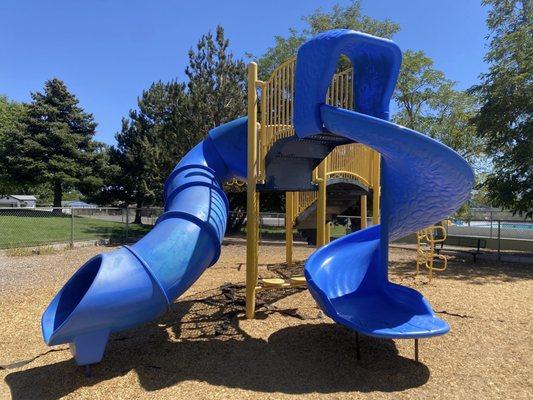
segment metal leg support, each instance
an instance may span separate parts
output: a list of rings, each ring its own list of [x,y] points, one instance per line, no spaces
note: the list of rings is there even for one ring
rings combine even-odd
[[[415,345],[415,361],[418,362],[419,362],[419,339],[414,339]]]
[[[360,346],[359,333],[357,332],[355,332],[356,338],[356,359],[359,360],[360,360],[361,356],[360,351]]]

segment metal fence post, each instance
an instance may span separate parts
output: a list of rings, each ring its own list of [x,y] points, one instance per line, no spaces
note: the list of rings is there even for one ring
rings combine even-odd
[[[70,247],[73,248],[74,246],[74,211],[75,209],[71,207],[71,215],[70,234]]]
[[[493,213],[494,212],[490,211],[490,238],[494,237],[493,236]]]
[[[498,261],[501,261],[502,257],[501,252],[501,239],[502,237],[501,232],[502,234],[501,227],[501,221],[502,220],[498,219]]]
[[[125,210],[126,223],[125,228],[125,237],[124,241],[126,244],[128,240],[129,222],[129,207],[126,207]]]

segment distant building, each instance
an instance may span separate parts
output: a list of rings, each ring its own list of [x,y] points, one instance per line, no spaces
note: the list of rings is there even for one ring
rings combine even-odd
[[[23,208],[35,208],[36,206],[37,198],[32,195],[8,195],[0,198],[0,207]]]

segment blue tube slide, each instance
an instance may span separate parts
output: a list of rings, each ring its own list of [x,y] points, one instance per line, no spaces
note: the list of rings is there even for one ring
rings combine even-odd
[[[247,118],[240,118],[212,130],[205,140],[192,149],[178,164],[167,179],[164,189],[165,209],[155,226],[146,236],[132,246],[124,246],[112,252],[98,255],[83,265],[56,295],[43,314],[41,323],[44,340],[49,345],[68,343],[76,361],[80,366],[96,363],[102,359],[110,333],[133,327],[152,320],[166,311],[172,301],[186,291],[206,269],[218,260],[228,214],[228,200],[222,189],[222,181],[234,177],[246,180]]]
[[[448,324],[436,316],[427,300],[415,290],[388,281],[388,242],[435,223],[451,215],[469,196],[475,176],[466,161],[448,147],[422,134],[387,121],[389,114],[389,104],[401,64],[401,53],[398,47],[391,41],[348,30],[335,30],[323,33],[305,43],[298,51],[295,82],[295,106],[294,125],[297,136],[304,137],[327,131],[373,148],[381,154],[381,224],[357,232],[336,240],[318,250],[307,260],[304,270],[310,292],[324,312],[335,321],[360,333],[382,338],[420,338],[441,335],[449,331]],[[353,111],[337,108],[323,103],[340,55],[348,56],[354,68],[353,82],[355,102]]]

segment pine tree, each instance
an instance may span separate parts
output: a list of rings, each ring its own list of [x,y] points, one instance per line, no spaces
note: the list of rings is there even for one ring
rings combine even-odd
[[[32,93],[32,102],[28,105],[23,121],[24,129],[6,138],[6,160],[9,176],[21,184],[39,184],[48,186],[54,193],[53,207],[60,207],[64,190],[77,189],[84,193],[88,193],[102,186],[103,181],[100,175],[104,167],[104,146],[94,140],[96,124],[92,115],[81,108],[77,99],[60,79],[55,78],[45,82],[44,93]]]
[[[178,160],[207,135],[210,129],[245,114],[246,106],[246,71],[244,63],[240,60],[235,60],[229,49],[229,41],[225,39],[223,29],[219,26],[215,37],[210,33],[201,37],[195,51],[191,49],[189,53],[189,65],[185,71],[189,79],[188,84],[173,82],[167,83],[157,82],[144,92],[138,102],[138,110],[130,110],[129,118],[123,120],[122,129],[116,136],[117,145],[111,149],[111,162],[119,167],[120,173],[115,175],[114,184],[105,188],[108,202],[120,201],[126,204],[136,204],[137,208],[162,204],[162,191],[165,180]],[[140,213],[136,214],[136,222],[140,223]]]
[[[137,208],[162,204],[162,190],[166,178],[176,163],[194,144],[185,132],[185,121],[184,114],[187,102],[184,85],[176,82],[164,83],[160,81],[153,84],[149,89],[144,91],[138,102],[138,110],[130,110],[129,118],[122,121],[122,130],[116,135],[117,145],[111,149],[111,162],[119,167],[119,172],[115,177],[113,186],[107,188],[108,194],[108,201],[120,201],[127,205],[136,204]],[[140,223],[140,213],[137,213],[135,222]]]
[[[246,110],[246,68],[244,62],[235,58],[229,50],[229,40],[225,38],[222,26],[216,26],[216,37],[210,32],[202,37],[197,44],[195,52],[192,48],[189,52],[189,64],[186,70],[186,74],[189,79],[188,86],[189,103],[188,114],[190,121],[187,125],[189,136],[194,144],[204,137],[209,130],[245,114]]]

